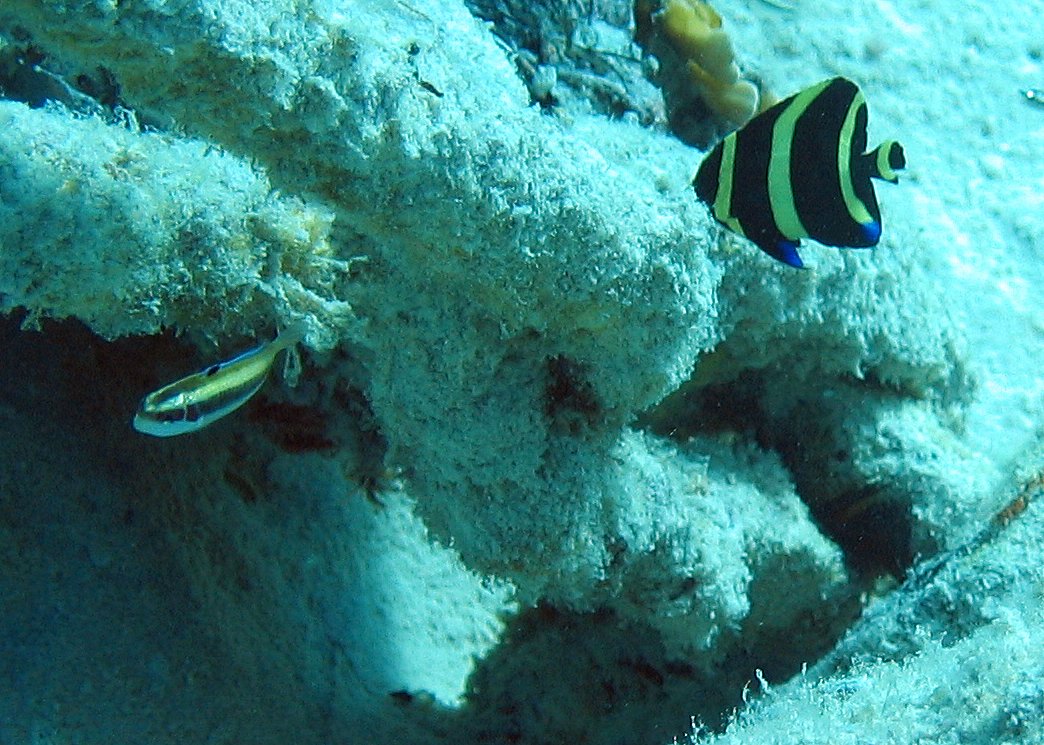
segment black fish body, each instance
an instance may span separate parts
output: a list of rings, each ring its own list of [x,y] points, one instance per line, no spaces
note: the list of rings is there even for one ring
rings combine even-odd
[[[805,236],[825,245],[841,247],[869,247],[877,244],[881,234],[881,217],[871,178],[897,182],[896,171],[905,167],[905,156],[899,143],[888,140],[867,154],[867,107],[862,93],[853,81],[838,77],[819,83],[775,104],[715,146],[701,163],[693,184],[698,198],[709,205],[716,220],[745,237],[774,258],[796,268],[803,265],[796,250]]]

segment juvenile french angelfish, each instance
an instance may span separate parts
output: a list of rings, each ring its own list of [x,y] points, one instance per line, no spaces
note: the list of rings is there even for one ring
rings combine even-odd
[[[247,351],[227,361],[212,365],[201,371],[162,387],[144,398],[133,420],[133,426],[137,431],[154,436],[165,437],[197,431],[242,406],[262,387],[278,353],[293,346],[303,338],[307,327],[301,322],[283,331],[275,339]]]
[[[804,266],[797,251],[801,238],[808,237],[826,245],[841,247],[870,247],[878,243],[883,227],[872,178],[898,183],[896,172],[907,165],[901,144],[891,139],[866,153],[868,113],[864,96],[854,82],[838,76],[814,85],[771,106],[714,147],[700,165],[693,184],[698,198],[709,205],[716,220],[735,232],[744,236],[772,257],[795,268]]]

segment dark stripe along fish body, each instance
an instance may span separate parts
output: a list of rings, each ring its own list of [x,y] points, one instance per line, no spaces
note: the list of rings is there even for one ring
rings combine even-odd
[[[744,236],[774,258],[795,267],[803,266],[797,251],[801,238],[809,237],[822,244],[840,247],[869,247],[877,244],[881,234],[881,217],[871,178],[897,182],[896,171],[905,167],[905,153],[896,141],[887,141],[867,154],[867,107],[862,93],[854,82],[840,77],[820,82],[772,106],[715,146],[701,163],[693,184],[698,198],[709,205],[715,218],[727,227]]]

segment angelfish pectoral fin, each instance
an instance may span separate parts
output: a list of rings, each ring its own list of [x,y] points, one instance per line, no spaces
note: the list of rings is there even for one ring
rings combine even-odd
[[[860,229],[862,233],[863,243],[859,244],[859,247],[869,247],[877,244],[882,233],[881,223],[878,221],[871,221],[870,223],[860,223]]]
[[[768,248],[761,246],[764,251],[774,258],[794,268],[803,268],[803,262],[796,249],[801,245],[799,241],[791,240],[784,238],[776,241],[776,243]]]

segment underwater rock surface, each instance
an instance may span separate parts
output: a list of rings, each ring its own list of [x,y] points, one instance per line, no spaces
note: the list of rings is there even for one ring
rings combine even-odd
[[[737,53],[778,91],[843,72],[869,91],[872,126],[902,136],[913,163],[910,178],[882,198],[886,238],[873,253],[808,246],[809,271],[778,266],[743,240],[720,233],[689,187],[701,155],[640,114],[615,118],[569,94],[547,111],[508,43],[463,4],[389,1],[97,3],[7,0],[0,9],[0,304],[5,313],[2,418],[9,466],[0,502],[0,551],[5,555],[6,641],[2,740],[344,742],[394,738],[417,742],[671,742],[695,718],[715,732],[748,700],[747,682],[770,689],[720,736],[790,742],[843,742],[832,728],[862,705],[870,742],[897,699],[909,715],[892,740],[932,736],[923,708],[966,710],[967,692],[924,695],[927,678],[964,675],[1008,693],[968,715],[963,732],[1016,739],[1041,730],[1044,713],[1017,697],[1044,684],[1030,657],[1010,654],[1010,634],[1032,639],[1041,609],[1024,603],[1040,563],[1031,561],[1035,499],[996,532],[994,516],[1034,479],[1042,428],[1044,318],[1037,285],[1043,223],[980,185],[1025,173],[977,140],[997,119],[945,147],[927,130],[924,59],[887,40],[979,33],[939,63],[954,73],[991,44],[972,21],[930,11],[906,19],[859,5],[855,35],[833,30],[830,7],[722,6]],[[215,360],[246,336],[262,338],[300,318],[308,324],[300,386],[270,385],[246,410],[199,433],[160,443],[131,432],[128,421],[141,394]],[[597,77],[600,39],[618,56],[627,13],[608,7],[587,19],[568,3],[561,55],[535,42],[534,60]],[[1007,54],[1040,60],[1013,15]],[[983,155],[974,180],[959,181],[958,144]],[[1037,205],[1044,185],[1025,177],[1009,201]],[[937,597],[990,594],[981,616]],[[955,96],[976,97],[977,80],[941,83]],[[1017,109],[1039,140],[1044,114]]]

